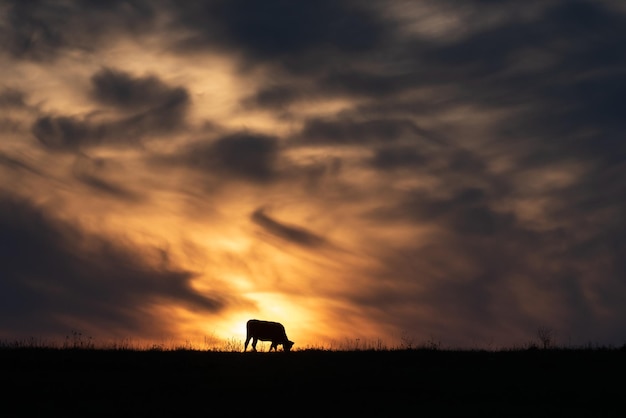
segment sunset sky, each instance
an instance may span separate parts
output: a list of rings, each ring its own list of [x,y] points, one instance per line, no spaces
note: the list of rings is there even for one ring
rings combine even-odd
[[[282,322],[295,349],[352,340],[380,340],[391,346],[439,341],[445,347],[508,347],[528,344],[542,327],[553,331],[558,345],[600,344],[621,346],[626,343],[626,6],[621,0],[386,0],[382,1],[200,0],[0,0],[0,339],[63,338],[76,330],[97,340],[171,341],[244,340],[246,319],[255,318]]]

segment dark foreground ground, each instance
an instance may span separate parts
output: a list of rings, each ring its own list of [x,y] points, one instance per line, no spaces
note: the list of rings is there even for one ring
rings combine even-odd
[[[240,353],[185,351],[133,351],[26,349],[0,349],[0,368],[2,379],[0,417],[207,417],[211,416],[410,417],[452,416],[457,417],[626,417],[626,352],[622,350],[551,350],[483,352],[477,351],[297,351],[289,353]]]

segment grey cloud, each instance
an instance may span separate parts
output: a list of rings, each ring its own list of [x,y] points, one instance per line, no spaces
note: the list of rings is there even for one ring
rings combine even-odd
[[[155,76],[134,77],[130,74],[126,72],[110,68],[103,68],[92,76],[91,80],[93,87],[93,96],[103,104],[110,105],[133,110],[164,106],[166,107],[170,104],[188,100],[188,94],[182,87],[169,87]]]
[[[403,93],[410,89],[423,85],[422,75],[418,70],[413,70],[406,74],[380,74],[357,68],[350,70],[330,70],[319,78],[319,87],[323,89],[327,94],[340,94],[352,96],[379,97],[377,98],[391,97],[400,93]]]
[[[162,134],[182,126],[186,103],[171,103],[172,109],[165,107],[157,108],[129,117],[102,122],[93,121],[86,118],[63,116],[41,116],[33,124],[31,132],[42,145],[52,150],[74,152],[103,145],[122,146],[134,146],[140,144],[144,136],[148,134]]]
[[[152,319],[145,309],[163,299],[188,308],[213,313],[225,308],[229,298],[224,295],[205,296],[198,293],[191,287],[192,272],[181,270],[167,264],[167,252],[162,252],[162,261],[159,266],[146,262],[145,255],[141,250],[126,247],[82,231],[73,225],[54,219],[45,210],[19,198],[3,195],[0,199],[0,247],[2,251],[3,274],[0,283],[0,330],[18,335],[47,335],[68,332],[72,320],[91,324],[95,328],[110,329],[111,333],[123,331],[135,335],[143,335],[148,331],[168,333],[167,324],[157,320],[148,325]]]
[[[608,238],[603,231],[619,231],[622,227],[618,219],[599,215],[607,211],[623,212],[625,208],[624,181],[617,173],[621,173],[626,151],[626,146],[621,139],[625,126],[623,115],[626,108],[620,99],[626,86],[619,74],[626,69],[626,56],[620,47],[626,38],[626,16],[600,2],[573,1],[559,2],[534,21],[521,22],[514,26],[497,26],[441,50],[432,56],[460,70],[474,64],[478,75],[471,80],[459,73],[458,91],[484,106],[519,106],[520,109],[500,123],[496,134],[504,149],[516,153],[517,168],[540,167],[548,168],[554,163],[572,161],[582,163],[587,167],[584,177],[574,184],[551,195],[557,202],[551,209],[560,206],[561,210],[550,214],[556,219],[567,220],[568,227],[575,230],[582,220],[595,213],[603,219],[603,223],[594,226],[592,234]],[[511,57],[529,46],[548,52],[552,60],[551,65],[529,74],[501,71],[502,68],[515,69],[514,65],[505,66],[505,57]],[[496,57],[490,58],[489,51],[502,51]],[[477,55],[467,54],[476,50]],[[489,60],[498,62],[490,65]]]
[[[114,0],[106,2],[99,0],[82,0],[66,3],[49,0],[8,0],[5,1],[7,13],[4,20],[0,20],[0,42],[7,47],[5,51],[14,58],[38,61],[54,60],[63,49],[89,51],[121,33],[131,36],[153,29],[156,16],[155,3],[139,0],[126,1],[122,0]]]
[[[618,170],[626,152],[622,134],[624,127],[624,106],[620,98],[625,85],[619,75],[625,69],[626,57],[621,47],[626,36],[625,15],[607,6],[610,2],[573,1],[569,2],[547,2],[534,16],[521,19],[505,14],[501,20],[445,42],[405,38],[398,47],[399,54],[387,65],[405,69],[400,75],[382,72],[375,74],[353,65],[348,72],[329,71],[320,79],[324,87],[334,78],[340,81],[329,86],[369,97],[375,101],[354,110],[353,115],[382,120],[380,115],[396,112],[418,116],[428,114],[435,118],[438,112],[457,106],[468,105],[488,110],[510,110],[509,116],[492,125],[497,130],[485,145],[493,151],[511,155],[514,165],[505,176],[530,167],[547,167],[558,162],[579,161],[592,167],[583,185],[577,188],[577,193],[610,206],[623,207],[622,194],[606,195],[601,190],[621,190],[622,181],[616,176],[606,176],[605,172]],[[490,176],[485,172],[489,162],[477,155],[447,151],[426,154],[418,147],[413,151],[403,143],[399,151],[385,143],[369,162],[376,167],[391,171],[395,164],[404,167],[417,163],[417,156],[422,156],[420,170],[444,178],[446,186],[453,187],[453,176],[486,181],[499,192],[508,185],[505,177]],[[358,144],[369,147],[373,143],[380,146],[387,139],[398,138],[394,131],[356,129],[345,122],[309,121],[303,131],[303,137],[322,142]],[[417,99],[395,99],[394,94],[419,86],[441,89],[441,96],[433,95],[433,107]],[[533,54],[539,54],[547,62],[533,68]],[[569,202],[577,196],[573,193],[561,196]],[[445,144],[451,142],[439,137]],[[501,7],[490,3],[491,8]]]
[[[25,123],[23,116],[37,111],[36,107],[27,103],[27,94],[21,90],[13,88],[5,88],[0,91],[0,108],[3,114],[0,118],[0,132],[7,132],[16,133],[24,130],[26,124]]]
[[[118,129],[136,134],[142,135],[148,133],[169,132],[184,127],[187,111],[190,105],[190,98],[188,92],[182,88],[177,88],[167,95],[166,99],[143,112],[121,119],[117,123]]]
[[[132,135],[141,135],[148,133],[167,132],[182,127],[185,121],[186,113],[191,103],[189,94],[185,88],[178,86],[169,86],[155,76],[135,76],[124,71],[108,68],[104,68],[92,76],[93,92],[94,97],[102,103],[119,107],[126,112],[125,116],[111,124],[116,135],[126,132]]]
[[[456,234],[465,235],[492,235],[496,234],[505,236],[515,228],[515,217],[509,213],[499,213],[490,208],[493,204],[492,200],[483,190],[470,188],[456,191],[449,198],[437,198],[428,193],[421,191],[414,191],[407,193],[399,203],[391,206],[384,206],[369,213],[369,215],[380,221],[401,222],[409,220],[421,224],[439,224],[443,229]]]
[[[84,173],[74,175],[76,178],[86,185],[92,188],[93,190],[107,195],[113,197],[130,202],[133,202],[143,200],[139,194],[128,189],[119,184],[107,180],[99,177]]]
[[[367,50],[378,44],[385,31],[383,22],[373,11],[365,9],[361,3],[349,1],[318,1],[304,4],[281,0],[273,0],[260,3],[251,0],[219,1],[192,3],[180,3],[175,7],[179,25],[187,29],[194,29],[194,33],[184,43],[187,47],[210,46],[241,50],[254,59],[269,60],[279,59],[292,62],[298,67],[297,59],[292,61],[290,57],[304,55],[320,49],[327,49],[347,53]]]
[[[516,341],[523,342],[541,326],[548,324],[562,335],[572,337],[563,344],[582,344],[590,338],[597,338],[605,343],[611,341],[624,341],[623,319],[607,322],[599,310],[612,312],[616,318],[623,318],[624,306],[617,294],[623,294],[625,283],[619,279],[623,274],[623,265],[615,264],[617,251],[623,251],[623,242],[610,249],[605,246],[614,239],[599,238],[597,243],[605,247],[592,252],[588,247],[575,257],[567,250],[576,247],[580,239],[575,230],[532,231],[511,227],[489,235],[437,233],[423,236],[419,244],[398,249],[386,249],[381,256],[381,284],[361,296],[363,306],[381,306],[382,316],[406,329],[412,329],[418,320],[421,329],[452,343],[481,338],[485,341],[490,338],[512,345]],[[436,312],[437,316],[415,317],[394,315],[396,306],[413,306]],[[607,255],[613,262],[605,263]]]
[[[265,183],[275,180],[278,174],[276,164],[280,155],[278,141],[275,137],[252,133],[240,132],[221,137],[213,141],[206,141],[194,144],[177,156],[165,160],[193,168],[208,174],[223,176],[223,180],[244,180],[254,183]]]
[[[505,4],[489,5],[505,16],[498,23],[477,28],[466,36],[444,42],[408,37],[398,38],[385,58],[376,55],[383,47],[372,47],[370,55],[353,58],[351,65],[329,65],[343,58],[331,54],[319,57],[297,56],[302,67],[310,68],[306,82],[293,81],[289,84],[261,88],[248,102],[273,110],[302,99],[313,92],[313,97],[347,95],[389,101],[388,106],[399,108],[396,97],[421,87],[440,87],[443,95],[433,97],[430,103],[421,103],[412,111],[431,112],[430,107],[444,110],[455,104],[468,103],[491,107],[514,106],[531,102],[546,107],[546,113],[533,110],[526,116],[535,118],[543,114],[545,119],[532,124],[550,125],[550,120],[570,120],[571,115],[591,124],[619,123],[620,105],[616,101],[621,89],[618,76],[596,71],[604,67],[623,68],[625,60],[620,47],[624,39],[624,16],[597,2],[574,1],[545,3],[535,17],[520,19],[505,13]],[[284,65],[282,69],[288,73],[300,74]],[[572,103],[582,103],[579,108],[572,107]],[[394,37],[390,29],[385,38]],[[386,65],[375,65],[382,60]],[[320,62],[310,65],[316,58]]]
[[[123,112],[121,116],[103,121],[94,120],[90,117],[58,116],[45,115],[38,118],[32,126],[32,133],[42,145],[54,150],[73,151],[100,145],[137,145],[146,134],[160,135],[184,127],[187,111],[190,105],[189,95],[183,87],[169,87],[155,77],[134,77],[122,71],[103,69],[91,78],[94,85],[94,95],[99,101],[120,107]]]
[[[64,44],[64,40],[62,34],[46,19],[51,15],[42,16],[35,12],[34,13],[32,8],[38,9],[43,6],[43,2],[31,2],[27,3],[16,1],[10,4],[5,24],[1,27],[0,38],[7,47],[8,52],[12,55],[20,58],[24,57],[38,60],[48,58],[53,55],[56,50]]]
[[[315,95],[296,85],[275,85],[273,86],[263,87],[254,94],[242,100],[243,106],[247,108],[258,108],[274,110],[281,110],[286,108],[292,104]]]
[[[58,117],[44,116],[36,120],[32,127],[32,134],[45,146],[52,149],[65,150],[77,150],[84,146],[98,145],[101,141],[105,134],[106,127],[94,125],[71,117]]]
[[[311,119],[306,122],[299,136],[299,140],[303,143],[309,145],[359,145],[382,144],[389,143],[407,138],[415,142],[425,138],[427,142],[438,142],[439,138],[433,133],[420,127],[409,119],[374,119],[356,120],[344,117],[329,119]]]
[[[329,98],[342,97],[390,99],[424,85],[423,79],[424,75],[414,69],[407,73],[396,74],[393,68],[393,60],[387,65],[392,68],[382,71],[373,72],[367,68],[372,66],[372,57],[354,58],[352,65],[336,66],[328,65],[337,60],[342,60],[341,56],[330,55],[325,57],[317,58],[315,63],[310,65],[305,57],[300,65],[305,69],[283,69],[283,77],[289,79],[290,76],[294,76],[292,80],[277,84],[272,81],[260,87],[258,91],[242,100],[243,106],[251,108],[257,108],[276,111],[286,109],[295,104],[306,102],[315,102]],[[423,107],[425,111],[434,105],[430,102]],[[381,57],[380,60],[387,60],[387,57]],[[417,110],[413,104],[411,110]],[[301,73],[306,73],[303,78]]]
[[[0,94],[0,108],[23,108],[27,107],[26,100],[26,95],[23,91],[15,89],[9,88],[5,88]]]
[[[327,245],[327,241],[322,237],[301,227],[293,225],[290,225],[277,221],[266,214],[264,208],[259,208],[252,213],[251,220],[258,225],[271,234],[288,242],[299,245],[304,247],[315,248],[321,247]]]
[[[8,118],[4,117],[6,118],[0,118],[0,132],[17,132],[23,129],[23,125],[20,121],[13,118]]]
[[[463,234],[474,235],[492,235],[508,231],[515,224],[515,218],[513,214],[507,213],[502,214],[494,211],[490,207],[477,205],[459,210],[453,217],[451,223],[451,229]]]
[[[72,172],[75,178],[85,185],[89,187],[94,191],[108,197],[111,197],[132,203],[142,202],[146,197],[129,187],[123,186],[118,174],[118,180],[110,179],[110,174],[113,169],[108,167],[109,161],[102,159],[93,159],[80,154],[77,158],[72,168]]]
[[[375,221],[405,225],[407,220],[430,228],[412,244],[397,246],[374,246],[378,252],[381,270],[370,273],[379,278],[375,285],[351,296],[362,306],[377,306],[381,310],[376,315],[409,331],[419,322],[419,329],[454,344],[479,339],[486,341],[491,337],[510,345],[532,335],[537,328],[546,324],[571,337],[570,343],[582,343],[601,334],[603,341],[624,341],[623,320],[606,324],[602,310],[623,318],[624,306],[615,295],[623,292],[626,286],[623,280],[624,264],[620,255],[626,243],[623,239],[624,222],[616,218],[591,221],[585,219],[586,213],[572,207],[557,214],[561,222],[560,226],[549,230],[528,229],[510,214],[493,210],[495,197],[483,190],[467,188],[446,199],[433,197],[426,193],[415,193],[402,204]],[[424,310],[438,314],[422,316],[418,313]],[[411,306],[415,307],[415,317],[410,316]],[[405,314],[397,314],[396,307]],[[555,200],[565,203],[560,197]]]
[[[0,166],[4,166],[14,170],[23,171],[38,175],[43,175],[42,171],[36,167],[23,161],[23,160],[4,153],[0,151]]]
[[[369,163],[375,168],[383,170],[392,170],[398,168],[413,167],[417,167],[425,164],[427,161],[426,157],[418,152],[414,147],[404,146],[397,147],[386,147],[376,150]]]
[[[445,68],[441,73],[449,77],[446,81],[456,84],[460,99],[491,106],[512,106],[529,103],[534,105],[517,121],[509,121],[515,128],[542,129],[547,134],[558,135],[560,139],[569,127],[574,131],[584,127],[593,126],[608,130],[623,126],[618,116],[623,105],[616,99],[624,88],[620,78],[616,74],[626,66],[626,56],[619,47],[626,40],[625,16],[607,8],[599,2],[572,1],[558,3],[535,20],[495,26],[446,46],[429,50],[421,55],[432,69]],[[529,51],[541,52],[550,63],[529,72],[515,71],[532,62],[532,55],[523,55]]]

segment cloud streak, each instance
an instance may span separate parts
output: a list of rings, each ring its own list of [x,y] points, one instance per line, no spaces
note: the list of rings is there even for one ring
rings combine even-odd
[[[171,324],[154,317],[143,309],[144,305],[176,302],[193,309],[209,312],[217,312],[225,307],[229,298],[218,294],[211,296],[202,295],[192,288],[191,281],[195,274],[169,265],[167,252],[160,253],[160,262],[156,265],[142,251],[159,251],[146,249],[127,248],[121,244],[82,231],[75,226],[52,218],[45,213],[46,209],[12,196],[3,195],[0,204],[3,258],[2,303],[2,330],[12,329],[20,336],[39,335],[48,337],[58,335],[75,328],[120,335],[150,333],[154,335],[167,332]]]
[[[327,244],[325,239],[312,232],[309,231],[304,228],[292,225],[288,225],[275,220],[270,217],[266,214],[264,209],[261,208],[254,211],[251,216],[251,220],[256,224],[260,226],[266,231],[271,234],[288,242],[301,246],[313,248],[321,247]]]

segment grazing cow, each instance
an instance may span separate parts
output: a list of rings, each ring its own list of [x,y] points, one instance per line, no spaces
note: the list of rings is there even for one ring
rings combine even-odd
[[[248,344],[251,338],[252,340],[252,350],[257,352],[256,345],[258,340],[265,341],[271,341],[270,352],[273,348],[277,352],[277,346],[282,343],[284,351],[288,352],[295,343],[288,339],[283,325],[277,322],[264,321],[255,319],[250,319],[246,325],[246,339],[244,347],[244,353],[247,349]]]

